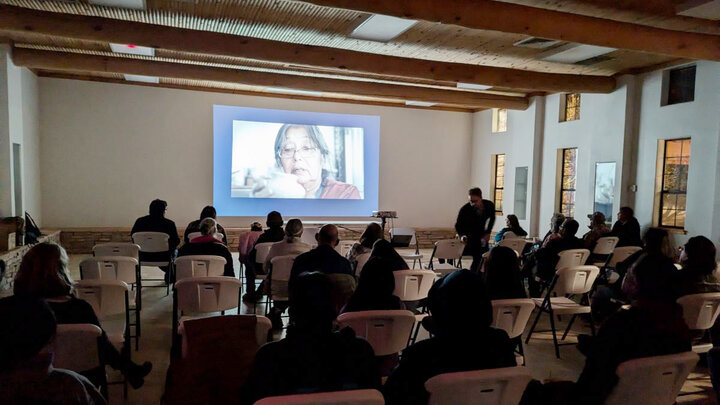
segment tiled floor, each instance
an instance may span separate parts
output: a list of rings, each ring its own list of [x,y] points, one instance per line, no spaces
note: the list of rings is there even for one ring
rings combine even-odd
[[[162,395],[166,373],[169,363],[169,354],[171,335],[172,297],[165,295],[165,288],[143,288],[142,332],[139,351],[132,351],[132,359],[139,362],[148,360],[153,362],[153,370],[147,378],[144,387],[138,390],[129,389],[128,399],[123,399],[120,386],[110,386],[110,402],[114,404],[122,403],[135,404],[158,404]],[[561,359],[555,359],[551,333],[537,333],[525,348],[527,365],[536,379],[575,380],[583,367],[584,359],[574,346],[565,346],[561,348]],[[706,368],[699,366],[690,376],[683,388],[683,393],[678,399],[678,403],[687,404],[717,404]],[[589,333],[589,327],[577,321],[568,337],[568,342],[574,342],[578,333]],[[71,255],[70,264],[73,277],[79,279],[78,264],[87,255]],[[241,313],[251,313],[252,309],[243,304],[240,309]],[[159,270],[150,268],[142,270],[146,273],[160,274]],[[256,309],[259,314],[264,313],[264,306],[260,303]],[[548,328],[541,322],[538,329],[543,330]],[[431,251],[422,251],[427,259]],[[237,254],[233,254],[238,272]],[[282,335],[277,335],[274,339],[279,339]]]

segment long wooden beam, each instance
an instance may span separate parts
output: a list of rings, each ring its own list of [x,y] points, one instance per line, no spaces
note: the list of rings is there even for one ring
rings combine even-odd
[[[24,48],[13,48],[13,60],[16,65],[31,68],[66,71],[103,72],[143,75],[170,78],[227,82],[269,87],[277,87],[311,91],[351,94],[395,99],[424,101],[438,103],[492,108],[493,107],[523,110],[528,108],[527,98],[495,95],[473,92],[381,83],[280,74],[188,64],[138,59],[127,57],[98,56],[75,53],[39,50]]]
[[[0,4],[0,30],[35,33],[80,39],[139,45],[185,52],[222,55],[293,64],[411,78],[470,83],[516,89],[561,92],[608,93],[615,89],[616,83],[613,77],[546,73],[504,68],[396,57],[327,47],[305,45],[226,34],[110,19],[40,11]]]
[[[360,2],[353,0],[303,0],[306,2],[318,5],[434,22],[457,25],[470,28],[528,35],[551,39],[687,58],[720,61],[720,36],[664,29],[655,27],[569,13],[490,0],[369,0]]]

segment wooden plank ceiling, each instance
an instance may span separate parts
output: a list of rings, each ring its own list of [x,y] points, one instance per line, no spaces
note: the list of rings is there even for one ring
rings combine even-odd
[[[505,0],[408,0],[380,1],[319,0],[301,1],[279,0],[147,0],[144,10],[96,6],[85,0],[56,1],[36,0],[0,0],[0,36],[12,42],[15,63],[35,70],[39,75],[140,85],[149,85],[126,81],[123,74],[158,76],[160,82],[154,86],[399,106],[405,106],[406,101],[422,101],[433,105],[421,108],[473,111],[492,107],[526,109],[529,96],[551,92],[585,92],[606,93],[614,90],[616,76],[699,59],[720,60],[720,23],[714,21],[675,15],[676,0]],[[553,47],[565,46],[568,40],[617,48],[593,60],[576,63],[559,63],[538,59],[547,50],[513,45],[538,33],[547,38],[559,40]],[[350,33],[374,12],[420,20],[408,30],[386,43],[352,38]],[[110,42],[153,47],[155,56],[126,55],[112,52]],[[458,82],[482,85],[484,89],[457,89]],[[314,91],[313,95],[298,95],[290,90]],[[543,15],[542,24],[533,17]]]

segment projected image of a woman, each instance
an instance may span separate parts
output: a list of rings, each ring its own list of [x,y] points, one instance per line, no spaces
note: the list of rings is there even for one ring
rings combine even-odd
[[[296,197],[305,198],[336,199],[360,199],[360,193],[356,186],[335,180],[332,175],[331,166],[328,161],[330,152],[318,128],[313,125],[284,124],[278,131],[275,141],[275,158],[279,169],[288,176],[283,175],[284,179],[277,178],[272,188],[277,189],[283,188],[287,193],[294,194],[293,190],[298,190],[297,194],[303,194],[297,186],[299,184],[305,194]]]

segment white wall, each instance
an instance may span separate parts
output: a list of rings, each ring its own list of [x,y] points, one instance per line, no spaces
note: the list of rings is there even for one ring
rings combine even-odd
[[[169,205],[168,216],[181,226],[196,217],[203,206],[212,202],[212,104],[338,113],[377,115],[381,116],[379,208],[398,211],[397,226],[449,227],[453,225],[457,209],[465,200],[470,178],[470,147],[472,128],[472,114],[260,97],[46,78],[40,78],[42,201],[44,224],[57,227],[103,226],[131,226],[134,219],[147,213],[148,202],[155,198],[166,199]],[[247,218],[223,218],[225,225],[247,225]]]

